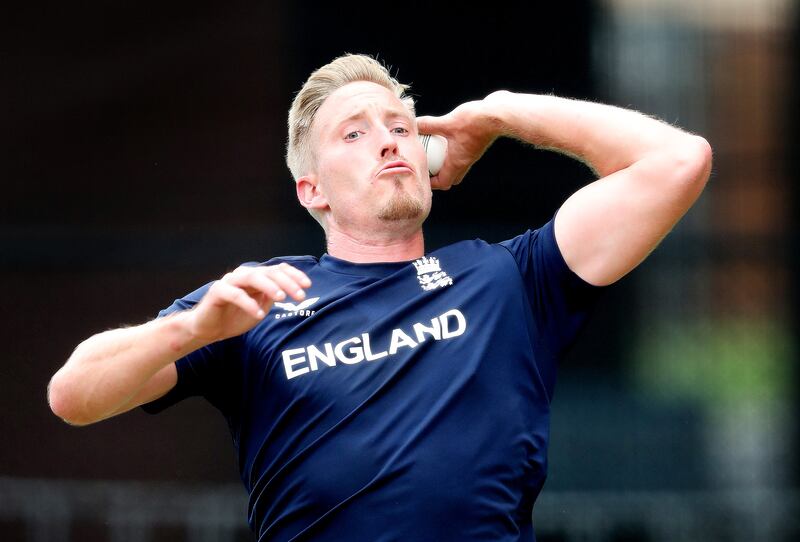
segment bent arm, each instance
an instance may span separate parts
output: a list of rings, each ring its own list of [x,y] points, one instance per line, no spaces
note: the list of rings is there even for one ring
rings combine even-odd
[[[584,162],[598,174],[600,179],[584,187],[567,199],[557,214],[555,225],[556,240],[568,266],[585,281],[598,286],[615,282],[639,264],[657,245],[698,198],[709,177],[711,168],[711,148],[705,140],[636,112],[615,107],[548,96],[518,94],[500,91],[487,96],[484,102],[500,135],[518,138],[538,146],[568,154]]]
[[[164,395],[177,383],[177,376],[174,361],[205,345],[190,334],[186,322],[188,312],[180,312],[138,326],[107,331],[90,337],[79,345],[62,368],[53,376],[48,387],[48,400],[53,413],[72,425],[86,425],[124,412]]]
[[[117,329],[94,335],[79,345],[63,367],[54,375],[48,387],[48,401],[54,413],[69,423],[76,425],[85,425],[119,414],[164,395],[177,384],[177,371],[174,362],[203,346],[245,333],[263,319],[275,300],[283,300],[288,295],[299,301],[305,297],[305,289],[312,285],[304,273],[284,263],[275,266],[241,266],[212,284],[200,301],[193,308],[134,327]]]

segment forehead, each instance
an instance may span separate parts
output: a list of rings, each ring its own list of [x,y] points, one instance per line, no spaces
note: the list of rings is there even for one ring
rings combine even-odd
[[[375,83],[362,81],[346,84],[334,92],[324,101],[317,113],[314,123],[321,134],[332,129],[341,121],[357,115],[372,112],[380,114],[400,114],[410,118],[412,116],[401,101],[387,88]]]

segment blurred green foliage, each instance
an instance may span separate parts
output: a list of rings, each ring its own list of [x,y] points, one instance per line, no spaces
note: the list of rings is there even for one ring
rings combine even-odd
[[[789,400],[793,395],[793,370],[794,348],[790,331],[782,322],[776,321],[738,319],[722,320],[699,319],[687,322],[665,322],[643,327],[638,343],[633,351],[633,366],[631,372],[637,388],[649,395],[666,399],[684,398],[698,401],[709,406],[724,406],[732,402],[765,403]]]

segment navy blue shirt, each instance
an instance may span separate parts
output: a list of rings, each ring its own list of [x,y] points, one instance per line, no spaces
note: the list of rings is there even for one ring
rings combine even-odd
[[[202,395],[226,416],[236,449],[241,477],[249,493],[249,523],[261,541],[533,541],[532,506],[545,481],[550,407],[558,360],[575,337],[600,289],[585,282],[568,268],[556,244],[552,222],[497,245],[475,240],[454,243],[412,262],[355,264],[327,255],[275,258],[264,265],[286,262],[306,272],[313,284],[302,302],[275,303],[267,317],[248,333],[200,349],[177,362],[178,383],[167,395],[143,407],[153,413],[188,396]],[[191,308],[207,292],[209,284],[177,301],[160,315]]]

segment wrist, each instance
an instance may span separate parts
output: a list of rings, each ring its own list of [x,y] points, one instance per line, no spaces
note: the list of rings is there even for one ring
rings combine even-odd
[[[167,337],[166,343],[168,344],[171,351],[182,356],[200,348],[212,342],[200,336],[196,331],[196,327],[194,324],[194,311],[190,310],[185,310],[177,312],[162,319]]]
[[[510,121],[509,114],[513,112],[513,105],[516,95],[512,92],[505,90],[499,90],[491,93],[482,100],[482,114],[484,118],[493,139],[500,137],[509,136],[513,137],[514,133]]]

